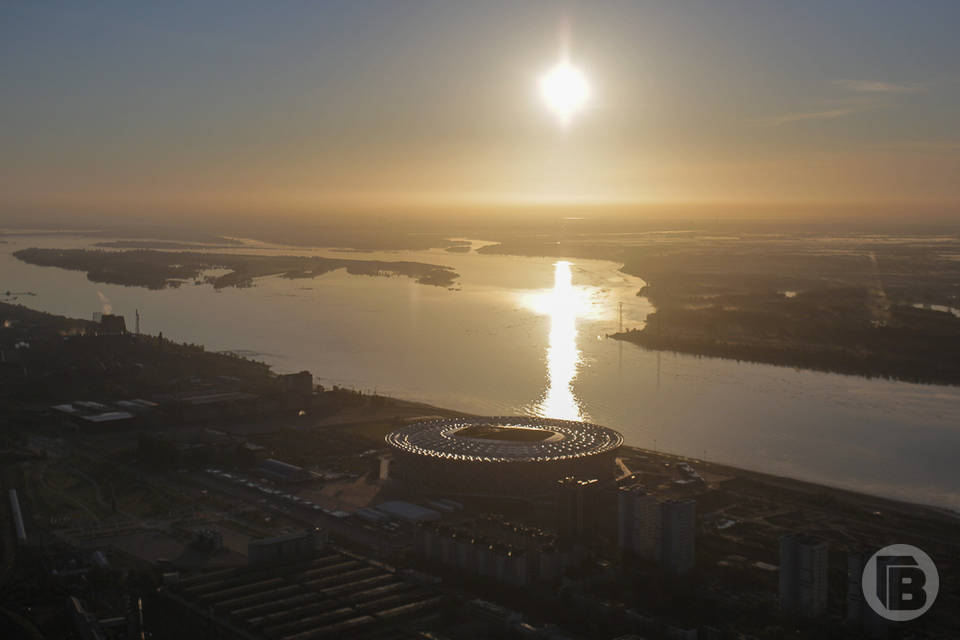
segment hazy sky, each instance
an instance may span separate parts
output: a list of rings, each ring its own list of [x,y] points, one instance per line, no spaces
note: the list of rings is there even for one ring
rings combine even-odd
[[[419,2],[411,0],[320,2],[165,2],[3,2],[0,7],[0,215],[36,211],[118,212],[309,212],[347,208],[545,203],[890,202],[960,208],[960,3],[955,0],[620,2]],[[557,60],[563,23],[569,25],[573,61],[588,74],[594,95],[589,108],[564,129],[544,107],[537,93],[537,77]]]

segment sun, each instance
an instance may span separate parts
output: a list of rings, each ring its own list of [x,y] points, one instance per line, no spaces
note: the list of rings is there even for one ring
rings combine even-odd
[[[541,95],[549,108],[556,114],[562,124],[567,125],[574,115],[585,107],[590,98],[590,87],[586,77],[581,71],[567,62],[561,62],[541,76],[539,83]]]

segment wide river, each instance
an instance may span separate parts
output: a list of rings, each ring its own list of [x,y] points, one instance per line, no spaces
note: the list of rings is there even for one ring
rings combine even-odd
[[[24,264],[10,254],[23,247],[88,247],[94,240],[76,236],[19,236],[6,236],[0,247],[0,293],[0,299],[63,315],[88,318],[108,305],[133,328],[135,309],[141,313],[141,331],[250,355],[268,362],[278,373],[309,369],[322,385],[337,384],[481,414],[526,414],[591,420],[620,430],[631,444],[896,498],[960,509],[960,390],[656,352],[604,338],[618,329],[621,302],[624,326],[641,326],[652,305],[635,294],[644,281],[621,273],[618,263],[450,253],[442,250],[364,253],[284,247],[249,241],[236,252],[421,261],[452,266],[461,275],[453,290],[417,284],[410,278],[353,276],[339,270],[313,279],[261,278],[253,288],[215,291],[211,286],[185,283],[182,287],[157,291],[88,282],[84,273]]]

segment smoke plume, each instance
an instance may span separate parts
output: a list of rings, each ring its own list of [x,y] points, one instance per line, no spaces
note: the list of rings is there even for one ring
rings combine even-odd
[[[102,312],[105,314],[112,314],[112,305],[109,299],[106,295],[99,291],[98,290],[97,294],[102,306]]]

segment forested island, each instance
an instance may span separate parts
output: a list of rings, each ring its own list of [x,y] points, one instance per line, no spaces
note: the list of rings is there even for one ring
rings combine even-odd
[[[942,312],[897,305],[890,310],[890,323],[884,327],[845,322],[805,322],[785,311],[747,311],[725,310],[721,307],[693,310],[669,308],[651,314],[644,329],[632,329],[610,336],[652,349],[870,377],[880,377],[918,383],[960,384],[960,320]]]
[[[611,336],[652,349],[840,373],[927,383],[960,385],[960,237],[946,233],[925,235],[793,233],[771,229],[769,233],[684,231],[656,231],[608,235],[588,232],[516,237],[479,249],[480,253],[519,254],[622,261],[622,272],[644,279],[646,284],[637,293],[657,307],[643,326]]]
[[[418,283],[446,287],[450,287],[459,276],[451,267],[415,262],[344,259],[309,256],[272,256],[191,252],[174,252],[147,250],[115,251],[77,249],[57,249],[29,248],[16,251],[13,256],[26,263],[86,272],[88,279],[95,282],[160,289],[180,286],[183,282],[207,283],[216,288],[253,286],[255,278],[276,275],[286,278],[313,278],[341,268],[354,275],[383,276],[404,276],[414,278]],[[204,271],[213,270],[230,270],[225,274],[205,275]]]

